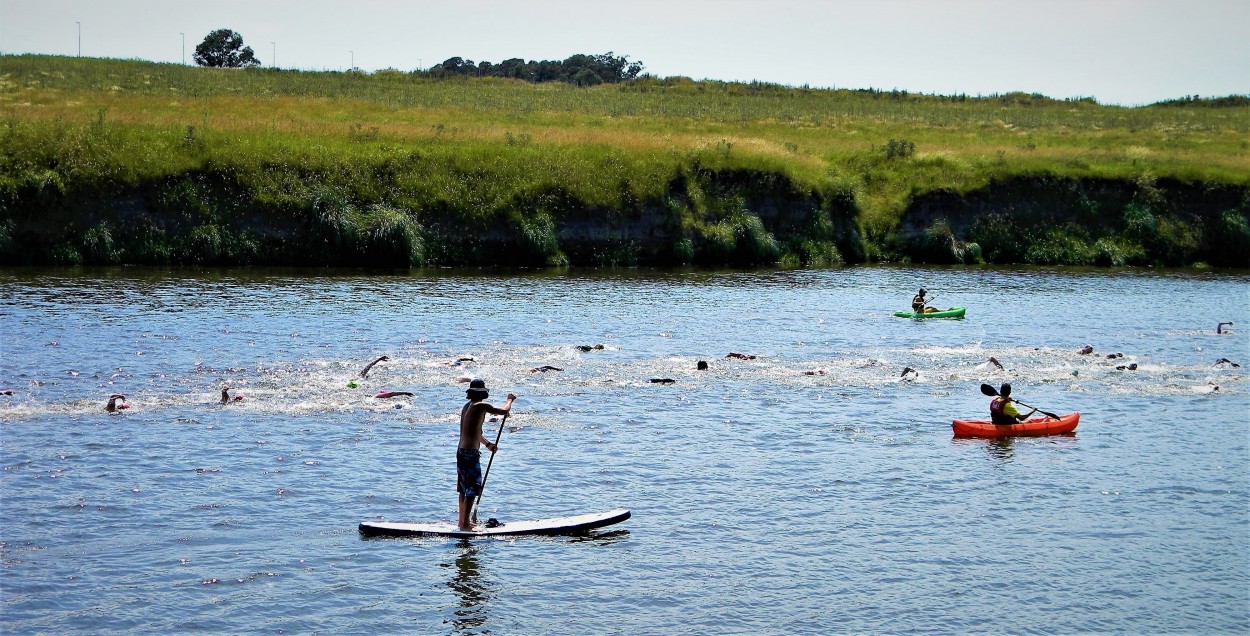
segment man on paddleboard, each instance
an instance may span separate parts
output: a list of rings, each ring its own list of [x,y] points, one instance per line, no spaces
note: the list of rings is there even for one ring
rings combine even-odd
[[[461,531],[472,531],[470,517],[474,503],[481,491],[482,483],[482,474],[480,462],[480,446],[485,445],[492,453],[497,450],[497,446],[485,438],[482,429],[486,415],[507,415],[516,396],[510,393],[504,406],[499,408],[484,402],[489,396],[484,380],[476,379],[471,381],[465,397],[469,400],[462,409],[460,420],[460,435],[457,453],[457,486],[459,507],[458,526]]]
[[[997,425],[1009,425],[1025,421],[1038,410],[1035,406],[1029,413],[1021,415],[1010,396],[1012,386],[1008,383],[1003,383],[1000,388],[999,395],[992,400],[990,405],[991,421]],[[992,392],[992,386],[987,389]]]

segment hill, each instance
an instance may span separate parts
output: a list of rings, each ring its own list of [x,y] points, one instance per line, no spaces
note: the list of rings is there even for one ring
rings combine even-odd
[[[1239,96],[1128,108],[1024,94],[975,97],[805,88],[650,77],[593,86],[383,71],[371,74],[254,69],[210,69],[136,61],[5,55],[0,66],[0,263],[136,263],[412,265],[473,264],[823,264],[864,259],[1112,264],[1213,264],[1245,267],[1250,236],[1250,108]]]

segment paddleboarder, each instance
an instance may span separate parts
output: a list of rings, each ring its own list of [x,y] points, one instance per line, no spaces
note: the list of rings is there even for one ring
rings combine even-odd
[[[466,394],[468,401],[462,408],[460,419],[460,435],[457,452],[458,528],[463,531],[472,531],[470,518],[475,501],[480,494],[482,486],[482,474],[480,462],[480,446],[484,445],[493,453],[497,451],[497,446],[485,437],[482,430],[484,420],[487,415],[507,415],[517,396],[509,393],[505,404],[501,409],[483,401],[490,396],[485,383],[482,379],[476,379],[471,381]]]
[[[1009,425],[1025,421],[1038,410],[1035,406],[1029,413],[1021,415],[1010,396],[1011,392],[1011,384],[1004,383],[1000,386],[999,395],[992,400],[990,404],[991,421],[997,425]],[[993,391],[992,387],[988,387],[988,391]]]

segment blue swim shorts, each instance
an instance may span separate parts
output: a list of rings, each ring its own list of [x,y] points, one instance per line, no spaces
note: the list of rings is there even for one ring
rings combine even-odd
[[[467,497],[477,497],[481,491],[482,473],[480,463],[481,454],[479,449],[457,448],[457,490],[460,495]]]

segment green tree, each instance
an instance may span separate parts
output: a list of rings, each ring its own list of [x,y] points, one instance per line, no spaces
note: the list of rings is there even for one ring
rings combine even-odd
[[[232,68],[257,66],[261,63],[255,58],[252,48],[243,45],[243,36],[229,29],[219,29],[208,34],[203,41],[196,48],[193,58],[199,66]]]

